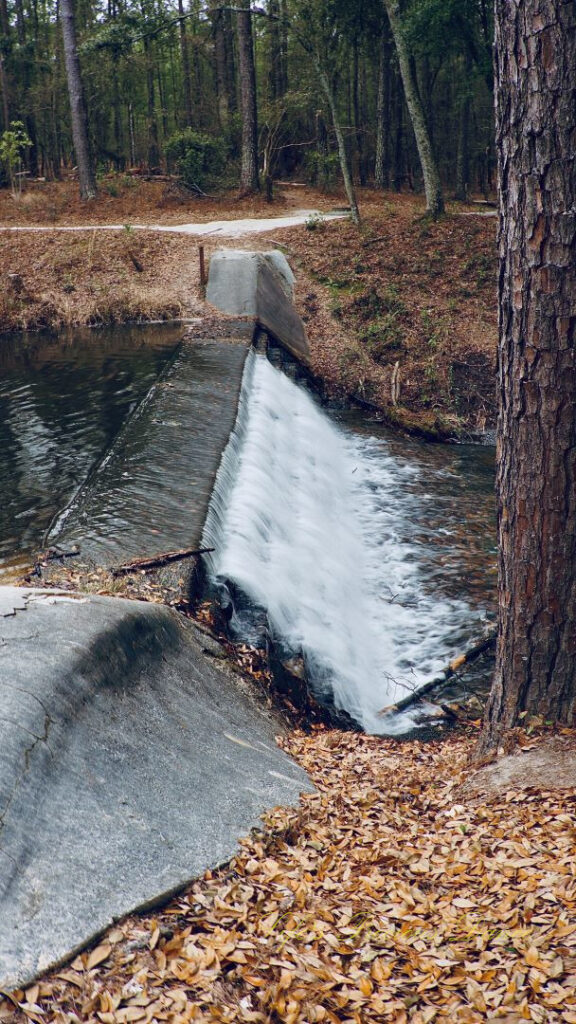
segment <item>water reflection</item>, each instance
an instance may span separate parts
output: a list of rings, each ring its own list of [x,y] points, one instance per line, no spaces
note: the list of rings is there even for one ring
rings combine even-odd
[[[126,418],[134,411],[173,354],[183,331],[177,324],[99,330],[78,330],[60,337],[24,334],[5,336],[0,340],[0,489],[0,583],[21,573],[44,542],[45,534],[55,514],[72,498],[113,442]]]

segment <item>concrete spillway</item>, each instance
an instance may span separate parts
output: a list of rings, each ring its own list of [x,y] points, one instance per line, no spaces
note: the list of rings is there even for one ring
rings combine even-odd
[[[0,989],[22,985],[87,943],[114,920],[140,906],[150,905],[233,855],[240,837],[258,825],[260,813],[279,803],[293,803],[309,784],[306,776],[273,742],[282,722],[257,704],[247,685],[221,665],[222,649],[174,612],[162,606],[89,595],[0,587]],[[112,445],[53,523],[48,543],[80,544],[82,558],[103,565],[178,548],[196,547],[200,541],[214,480],[235,419],[248,343],[256,323],[307,353],[307,340],[277,267],[259,264],[252,285],[259,293],[235,339],[185,344],[168,369],[128,419]]]
[[[152,556],[162,551],[193,547],[199,542],[214,481],[222,453],[234,424],[248,339],[235,338],[231,340],[207,341],[184,344],[169,368],[126,424],[112,446],[68,507],[61,511],[48,536],[48,543],[68,547],[80,545],[82,556],[103,566],[132,558]]]

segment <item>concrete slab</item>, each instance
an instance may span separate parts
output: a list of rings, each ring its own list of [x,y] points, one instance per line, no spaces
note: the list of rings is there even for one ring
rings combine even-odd
[[[0,988],[11,989],[71,955],[121,916],[173,892],[205,870],[228,860],[236,852],[238,839],[259,823],[259,814],[274,805],[296,802],[301,791],[312,789],[306,776],[273,742],[280,723],[257,703],[249,687],[206,653],[202,634],[166,607],[116,599],[9,588],[0,592]]]
[[[279,252],[264,253],[240,250],[220,250],[212,254],[206,295],[207,301],[223,312],[233,315],[253,317],[254,321],[299,360],[307,362],[310,356],[309,344],[303,323],[292,302],[294,278],[285,257]]]
[[[126,424],[103,460],[71,503],[60,515],[48,537],[48,544],[70,548],[77,544],[81,550],[81,560],[89,559],[104,567],[139,557],[152,557],[164,551],[195,547],[199,544],[213,485],[222,454],[235,421],[245,358],[250,338],[185,343],[168,370]]]

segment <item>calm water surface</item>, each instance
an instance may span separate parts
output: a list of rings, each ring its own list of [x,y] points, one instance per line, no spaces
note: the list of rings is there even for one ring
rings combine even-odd
[[[97,330],[78,330],[58,337],[33,334],[7,335],[0,338],[0,584],[18,576],[30,565],[34,555],[42,548],[51,522],[95,470],[127,418],[134,411],[173,356],[183,332],[181,325],[154,325]]]

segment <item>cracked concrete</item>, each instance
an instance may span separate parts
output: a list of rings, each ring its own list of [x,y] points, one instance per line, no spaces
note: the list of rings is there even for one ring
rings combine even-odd
[[[255,826],[266,807],[297,801],[300,792],[311,788],[306,776],[273,742],[281,723],[259,705],[248,686],[204,651],[207,638],[167,607],[117,599],[0,587],[0,635],[5,642],[0,661],[0,989],[23,984],[83,946],[116,919],[135,908],[157,902],[205,870],[231,858],[239,838]],[[24,638],[34,633],[33,654]]]

